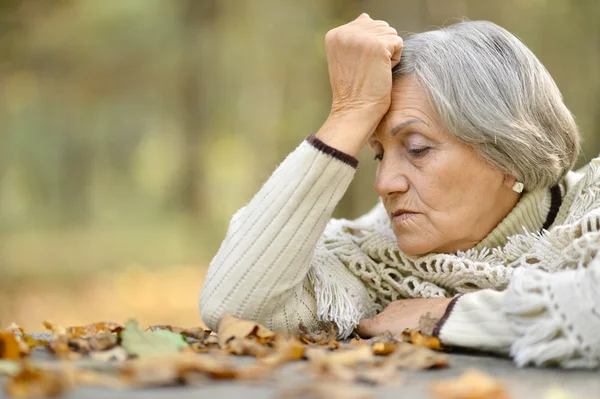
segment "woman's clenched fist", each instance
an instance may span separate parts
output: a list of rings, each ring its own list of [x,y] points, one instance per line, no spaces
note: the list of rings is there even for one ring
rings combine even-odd
[[[399,62],[402,49],[402,40],[398,35],[396,30],[383,21],[373,20],[366,14],[362,14],[356,20],[331,30],[326,34],[325,43],[329,72],[333,95],[332,111],[336,112],[368,109],[374,113],[373,118],[381,117],[389,110],[392,80],[391,69]]]
[[[366,14],[362,14],[356,20],[329,31],[324,39],[331,85],[333,94],[332,107],[328,121],[316,136],[327,143],[352,155],[357,154],[390,106],[391,98],[392,76],[391,71],[394,66],[399,63],[402,49],[402,40],[395,29],[390,27],[387,22],[372,19]],[[345,126],[353,126],[352,131],[345,130]]]

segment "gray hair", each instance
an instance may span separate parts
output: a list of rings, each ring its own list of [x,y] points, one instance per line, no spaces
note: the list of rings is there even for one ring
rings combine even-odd
[[[485,159],[502,172],[513,176],[530,191],[541,188],[546,188],[558,183],[573,166],[579,153],[579,132],[573,117],[563,102],[562,96],[551,76],[534,54],[518,39],[506,30],[490,22],[482,21],[466,21],[438,30],[415,34],[405,40],[400,63],[393,71],[395,80],[408,75],[415,76],[425,88],[445,127],[459,139],[472,147]]]

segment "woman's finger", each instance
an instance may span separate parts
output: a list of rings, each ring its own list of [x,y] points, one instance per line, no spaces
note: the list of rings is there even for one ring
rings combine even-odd
[[[396,42],[393,47],[391,59],[391,64],[392,68],[396,66],[400,61],[401,56],[403,47],[403,41],[401,37],[397,36]]]
[[[372,319],[361,319],[356,330],[357,334],[364,338],[370,338],[382,334],[378,330],[377,323]]]

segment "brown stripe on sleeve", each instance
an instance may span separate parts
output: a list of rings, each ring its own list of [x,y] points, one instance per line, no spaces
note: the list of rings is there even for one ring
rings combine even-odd
[[[463,294],[460,294],[455,297],[452,300],[449,304],[446,309],[446,311],[433,330],[433,336],[438,338],[442,328],[446,321],[449,317],[452,312],[454,307],[459,299],[461,298]]]
[[[358,165],[358,160],[354,157],[336,149],[326,144],[319,139],[313,135],[309,135],[306,139],[310,144],[319,150],[351,166],[356,169]]]

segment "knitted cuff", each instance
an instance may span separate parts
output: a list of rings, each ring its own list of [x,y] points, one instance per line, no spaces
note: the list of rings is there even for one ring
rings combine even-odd
[[[458,294],[460,295],[455,296],[452,300],[448,305],[444,314],[440,320],[438,322],[433,330],[432,336],[439,338],[439,335],[442,328],[445,323],[451,314],[459,298],[461,298],[463,294]]]
[[[319,139],[313,135],[309,135],[306,139],[312,146],[325,153],[351,166],[356,169],[358,165],[358,160],[354,157],[336,149],[326,144]]]

